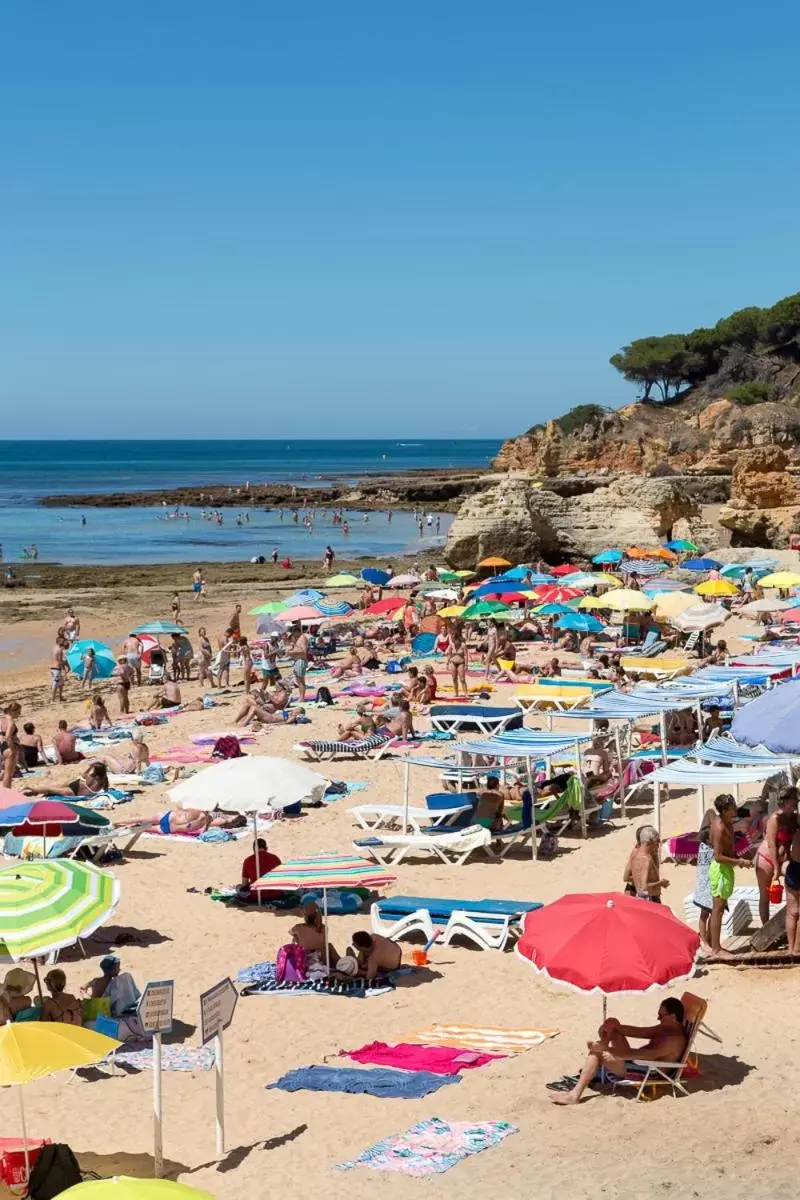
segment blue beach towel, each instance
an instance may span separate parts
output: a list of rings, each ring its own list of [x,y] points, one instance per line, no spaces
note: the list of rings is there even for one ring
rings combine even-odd
[[[292,1070],[266,1088],[292,1092],[302,1090],[370,1095],[382,1098],[418,1099],[447,1085],[460,1082],[461,1076],[445,1076],[423,1071],[410,1072],[386,1068],[370,1069],[344,1068],[321,1066],[310,1066]]]

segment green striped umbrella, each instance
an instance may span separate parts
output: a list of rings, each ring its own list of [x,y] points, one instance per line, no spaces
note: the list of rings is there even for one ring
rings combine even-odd
[[[79,938],[88,936],[108,919],[119,901],[119,883],[112,875],[88,864],[64,860],[39,860],[17,864],[0,869],[0,952],[15,960],[44,955],[75,943]]]

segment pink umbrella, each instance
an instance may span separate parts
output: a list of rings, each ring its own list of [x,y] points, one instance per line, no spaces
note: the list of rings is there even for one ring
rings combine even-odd
[[[800,607],[795,607],[784,611],[780,613],[777,619],[779,623],[793,624],[800,623]]]
[[[321,624],[326,620],[325,616],[317,609],[309,605],[297,605],[275,614],[275,619],[283,624],[290,624],[295,622],[312,621]]]
[[[412,587],[420,582],[420,577],[412,573],[406,573],[393,577],[386,586],[393,588]]]

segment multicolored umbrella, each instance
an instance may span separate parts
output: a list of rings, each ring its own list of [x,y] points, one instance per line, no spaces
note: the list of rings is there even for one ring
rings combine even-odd
[[[116,657],[110,647],[98,641],[91,639],[75,641],[66,654],[67,662],[72,672],[80,678],[83,678],[85,666],[83,657],[90,648],[95,651],[95,658],[94,677],[99,679],[110,678],[116,666]]]
[[[0,810],[0,828],[11,828],[16,836],[26,836],[37,833],[46,837],[57,837],[62,833],[64,826],[82,825],[97,828],[110,826],[110,821],[100,813],[60,798],[31,799],[20,797],[19,793],[0,788],[0,803],[5,804]]]
[[[696,553],[699,549],[694,543],[688,540],[677,539],[666,543],[665,547],[670,550],[679,553],[689,552]]]
[[[579,588],[556,585],[545,585],[535,589],[537,598],[540,604],[562,604],[574,600],[580,599],[583,593]]]
[[[254,890],[277,890],[300,891],[314,888],[321,889],[355,887],[375,887],[396,882],[396,876],[385,868],[354,855],[323,855],[285,861],[266,876],[254,884]]]
[[[111,916],[119,900],[119,883],[112,875],[89,864],[61,859],[25,861],[0,869],[0,949],[14,960],[44,955],[74,944],[79,938],[88,936]]]
[[[161,635],[180,634],[184,635],[188,633],[188,629],[180,624],[173,622],[161,620],[156,620],[140,626],[130,631],[132,635],[151,634],[155,636]]]
[[[584,993],[601,995],[638,994],[688,979],[693,975],[700,942],[698,934],[676,918],[666,905],[649,904],[634,897],[612,892],[567,895],[524,917],[524,932],[515,952],[551,981]]]
[[[494,615],[494,614],[506,611],[506,605],[500,602],[481,600],[468,606],[461,615],[464,620],[477,620]]]

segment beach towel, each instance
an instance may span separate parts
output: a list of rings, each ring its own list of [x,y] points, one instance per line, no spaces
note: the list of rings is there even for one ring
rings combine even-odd
[[[392,1171],[419,1178],[447,1171],[463,1159],[497,1145],[508,1136],[519,1132],[518,1127],[501,1121],[475,1123],[465,1122],[448,1123],[437,1116],[419,1123],[404,1133],[383,1139],[361,1153],[356,1159],[338,1164],[339,1169],[346,1170],[361,1166],[376,1170]]]
[[[338,979],[330,977],[297,981],[288,981],[278,982],[274,972],[274,964],[269,964],[273,969],[271,977],[266,974],[262,980],[244,987],[240,994],[244,996],[301,996],[316,995],[339,996],[354,998],[366,998],[385,994],[393,991],[395,986],[391,976],[379,976],[370,982],[364,979]]]
[[[359,1062],[375,1064],[415,1071],[422,1070],[438,1074],[456,1074],[463,1069],[475,1069],[506,1055],[492,1055],[458,1047],[426,1046],[408,1043],[392,1045],[377,1041],[351,1051],[340,1050],[340,1055],[349,1057]]]
[[[445,1047],[460,1047],[492,1054],[512,1056],[527,1052],[560,1032],[556,1029],[514,1028],[487,1026],[434,1024],[411,1036],[410,1042]]]
[[[267,1085],[267,1090],[278,1089],[292,1092],[303,1090],[326,1092],[342,1092],[352,1094],[366,1094],[382,1098],[418,1099],[447,1085],[461,1083],[461,1076],[444,1076],[422,1071],[407,1072],[383,1068],[368,1069],[354,1068],[339,1068],[324,1066],[310,1066],[292,1070],[273,1083]]]
[[[161,1053],[162,1070],[184,1072],[209,1071],[215,1064],[214,1046],[197,1047],[174,1045],[163,1045]],[[153,1047],[134,1050],[119,1050],[115,1056],[115,1062],[142,1070],[151,1070],[153,1065]]]

